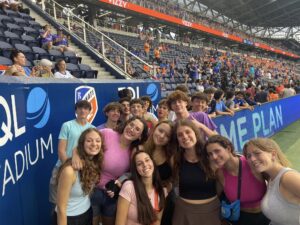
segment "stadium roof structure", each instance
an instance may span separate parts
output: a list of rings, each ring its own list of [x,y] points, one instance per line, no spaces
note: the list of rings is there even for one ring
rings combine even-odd
[[[172,0],[175,2],[180,3],[180,5],[187,9],[197,13],[201,16],[210,18],[220,23],[224,23],[234,28],[242,30],[251,35],[255,35],[259,37],[268,38],[287,39],[292,38],[300,42],[300,0]]]

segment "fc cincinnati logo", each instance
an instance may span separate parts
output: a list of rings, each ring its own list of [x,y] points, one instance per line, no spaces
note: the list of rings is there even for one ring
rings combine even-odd
[[[89,86],[80,86],[75,89],[75,103],[80,100],[86,100],[89,102],[90,102],[92,108],[90,113],[88,116],[88,122],[92,123],[98,111],[98,105],[97,100],[96,93],[94,88]]]

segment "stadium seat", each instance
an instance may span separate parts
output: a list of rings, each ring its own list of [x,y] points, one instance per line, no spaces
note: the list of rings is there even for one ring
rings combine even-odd
[[[27,21],[32,20],[34,20],[32,17],[25,13],[22,13],[18,12],[20,18],[21,18]]]
[[[23,34],[24,32],[22,28],[18,25],[17,24],[7,23],[6,26],[8,30],[9,31],[10,31],[19,35],[19,36]]]
[[[33,65],[31,61],[27,60],[26,59],[26,63],[25,66],[30,68],[31,70],[33,66]]]
[[[92,69],[89,65],[83,64],[78,64],[79,69],[82,71],[81,77],[86,78],[88,78],[92,79],[93,78],[97,78],[98,71],[92,70]]]
[[[7,42],[8,42],[12,44],[12,45],[17,44],[21,44],[22,42],[22,41],[18,34],[8,31],[5,31],[4,34],[5,38],[6,36]]]
[[[9,66],[13,64],[11,60],[8,58],[1,56],[0,57],[0,65],[4,65]]]
[[[22,18],[13,18],[15,23],[16,24],[22,27],[25,27],[29,25],[27,21]]]
[[[33,61],[35,58],[35,54],[33,53],[31,48],[23,44],[15,44],[15,48],[18,50],[22,51],[25,55],[28,60]]]
[[[23,42],[23,44],[24,44],[30,47],[35,47],[33,46],[38,47],[39,47],[39,42],[34,37],[27,35],[22,35],[21,38]]]
[[[31,27],[23,27],[24,32],[25,34],[33,37],[36,38],[40,35],[39,31],[38,31]]]
[[[35,54],[35,59],[45,59],[43,58],[47,59],[50,59],[49,53],[44,49],[39,47],[32,47],[32,50]]]
[[[67,63],[66,65],[66,69],[70,71],[73,76],[77,78],[81,78],[81,72],[78,66],[78,65],[70,63]]]
[[[51,61],[58,61],[60,59],[65,59],[64,55],[59,51],[54,49],[52,49],[48,51],[50,56]]]
[[[4,10],[3,10],[6,15],[12,18],[15,17],[20,17],[19,13],[15,11],[7,9],[6,9]]]
[[[1,21],[0,24],[0,31],[2,32],[6,31],[7,28],[6,27]]]
[[[2,41],[6,42],[7,40],[5,36],[4,35],[3,31],[0,30],[0,41]]]
[[[0,41],[0,45],[1,55],[5,57],[9,58],[13,49],[13,46],[10,44],[6,42]]]
[[[2,24],[6,25],[8,23],[14,23],[14,20],[6,15],[0,15],[0,20]]]
[[[36,30],[40,30],[42,28],[40,24],[35,21],[31,20],[27,22],[29,23],[27,24],[31,25],[29,26],[35,29]]]
[[[63,53],[65,57],[65,61],[69,63],[78,64],[79,60],[75,53],[71,51],[64,51],[64,53]]]

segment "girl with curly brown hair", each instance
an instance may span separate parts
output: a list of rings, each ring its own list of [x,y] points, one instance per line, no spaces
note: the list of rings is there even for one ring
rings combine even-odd
[[[57,178],[58,187],[57,190],[57,205],[55,210],[53,224],[62,225],[92,225],[92,209],[89,195],[90,195],[96,183],[100,177],[103,160],[103,154],[102,135],[96,128],[89,128],[82,133],[78,141],[77,152],[84,166],[80,171],[76,171],[72,167],[71,159],[69,159],[60,167]]]

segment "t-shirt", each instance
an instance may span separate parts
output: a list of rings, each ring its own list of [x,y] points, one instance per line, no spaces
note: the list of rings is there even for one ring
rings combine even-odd
[[[105,189],[105,184],[109,182],[110,180],[114,180],[118,178],[124,174],[125,173],[129,171],[130,165],[130,161],[131,151],[128,149],[122,149],[120,145],[120,141],[121,135],[117,132],[111,129],[106,128],[99,131],[102,133],[104,140],[104,160],[102,169],[101,178],[98,184],[98,188]]]
[[[71,157],[74,149],[77,145],[78,144],[78,140],[82,132],[89,128],[94,128],[93,124],[87,123],[84,125],[83,126],[76,121],[76,119],[70,121],[69,121],[68,121],[64,123],[63,124],[60,131],[59,136],[58,138],[61,140],[66,140],[67,142],[67,146],[66,151],[67,157]],[[59,159],[56,164],[56,166],[60,166],[61,165],[61,161]]]
[[[58,71],[54,73],[54,77],[57,78],[76,78],[67,70],[66,69],[65,74],[62,73]]]
[[[128,201],[129,201],[130,205],[129,206],[126,224],[129,225],[143,225],[139,223],[138,222],[138,217],[137,204],[135,191],[134,186],[132,181],[126,181],[123,185],[121,190],[119,194],[121,196]],[[154,206],[155,197],[155,193],[154,188],[153,190],[148,196],[151,202],[152,206]]]
[[[227,108],[224,103],[223,101],[219,101],[221,102],[216,102],[216,111],[222,112],[226,112],[227,110],[226,111]]]
[[[205,125],[210,129],[212,130],[216,130],[217,126],[215,124],[207,114],[203,112],[189,112],[189,116],[188,119],[192,120],[192,118],[193,118],[199,122]]]

